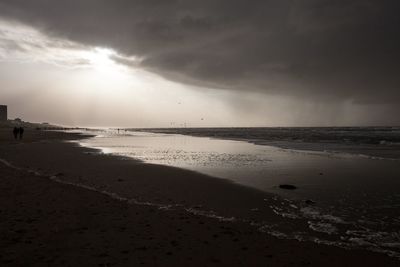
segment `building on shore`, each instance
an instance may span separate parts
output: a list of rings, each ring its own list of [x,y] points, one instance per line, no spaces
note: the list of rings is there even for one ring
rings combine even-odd
[[[5,105],[0,105],[0,121],[7,121],[7,106]]]

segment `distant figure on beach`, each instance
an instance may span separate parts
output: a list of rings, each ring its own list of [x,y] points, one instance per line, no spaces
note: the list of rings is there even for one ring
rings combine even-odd
[[[25,128],[21,127],[19,129],[19,139],[22,140],[24,131],[24,129]]]
[[[17,139],[18,137],[19,132],[19,128],[15,127],[14,126],[13,132],[14,138]]]

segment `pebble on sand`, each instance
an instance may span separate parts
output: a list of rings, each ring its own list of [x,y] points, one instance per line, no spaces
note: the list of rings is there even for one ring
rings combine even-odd
[[[297,189],[297,187],[293,185],[287,184],[282,184],[278,186],[280,187],[279,188],[283,189],[292,190]]]

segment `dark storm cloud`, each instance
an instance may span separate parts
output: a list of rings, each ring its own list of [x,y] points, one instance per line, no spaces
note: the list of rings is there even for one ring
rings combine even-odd
[[[270,0],[256,1],[234,0],[170,1],[162,0],[68,0],[63,1],[45,0],[0,0],[0,15],[9,19],[14,19],[37,27],[47,33],[90,45],[111,47],[126,55],[142,58],[140,66],[169,78],[189,83],[241,90],[253,90],[279,94],[311,97],[340,98],[350,98],[360,102],[389,102],[396,103],[400,101],[400,77],[399,73],[400,47],[399,20],[400,2],[395,0]]]

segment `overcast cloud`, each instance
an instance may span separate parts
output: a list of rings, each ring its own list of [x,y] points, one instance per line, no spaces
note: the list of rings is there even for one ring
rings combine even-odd
[[[282,0],[247,1],[241,0],[56,0],[0,0],[0,101],[12,107],[10,114],[33,120],[49,120],[56,123],[73,123],[85,125],[168,126],[173,122],[181,126],[187,122],[197,126],[340,125],[386,125],[400,124],[400,63],[400,2],[393,0]],[[81,101],[81,110],[72,104],[54,112],[46,105],[33,101],[27,107],[16,100],[27,94],[37,95],[35,99],[56,104]],[[154,105],[170,111],[168,115],[152,110]],[[82,114],[99,114],[96,118],[88,116],[83,119]],[[105,119],[103,110],[108,110],[109,118]]]
[[[286,0],[241,1],[237,0],[170,1],[160,0],[67,0],[63,1],[45,0],[0,0],[0,16],[33,25],[47,33],[83,44],[110,47],[123,54],[141,58],[140,67],[160,74],[169,79],[221,88],[240,90],[252,90],[282,95],[301,96],[313,98],[345,98],[368,103],[398,103],[400,99],[399,87],[400,83],[399,66],[400,53],[399,14],[400,1],[392,0]]]

